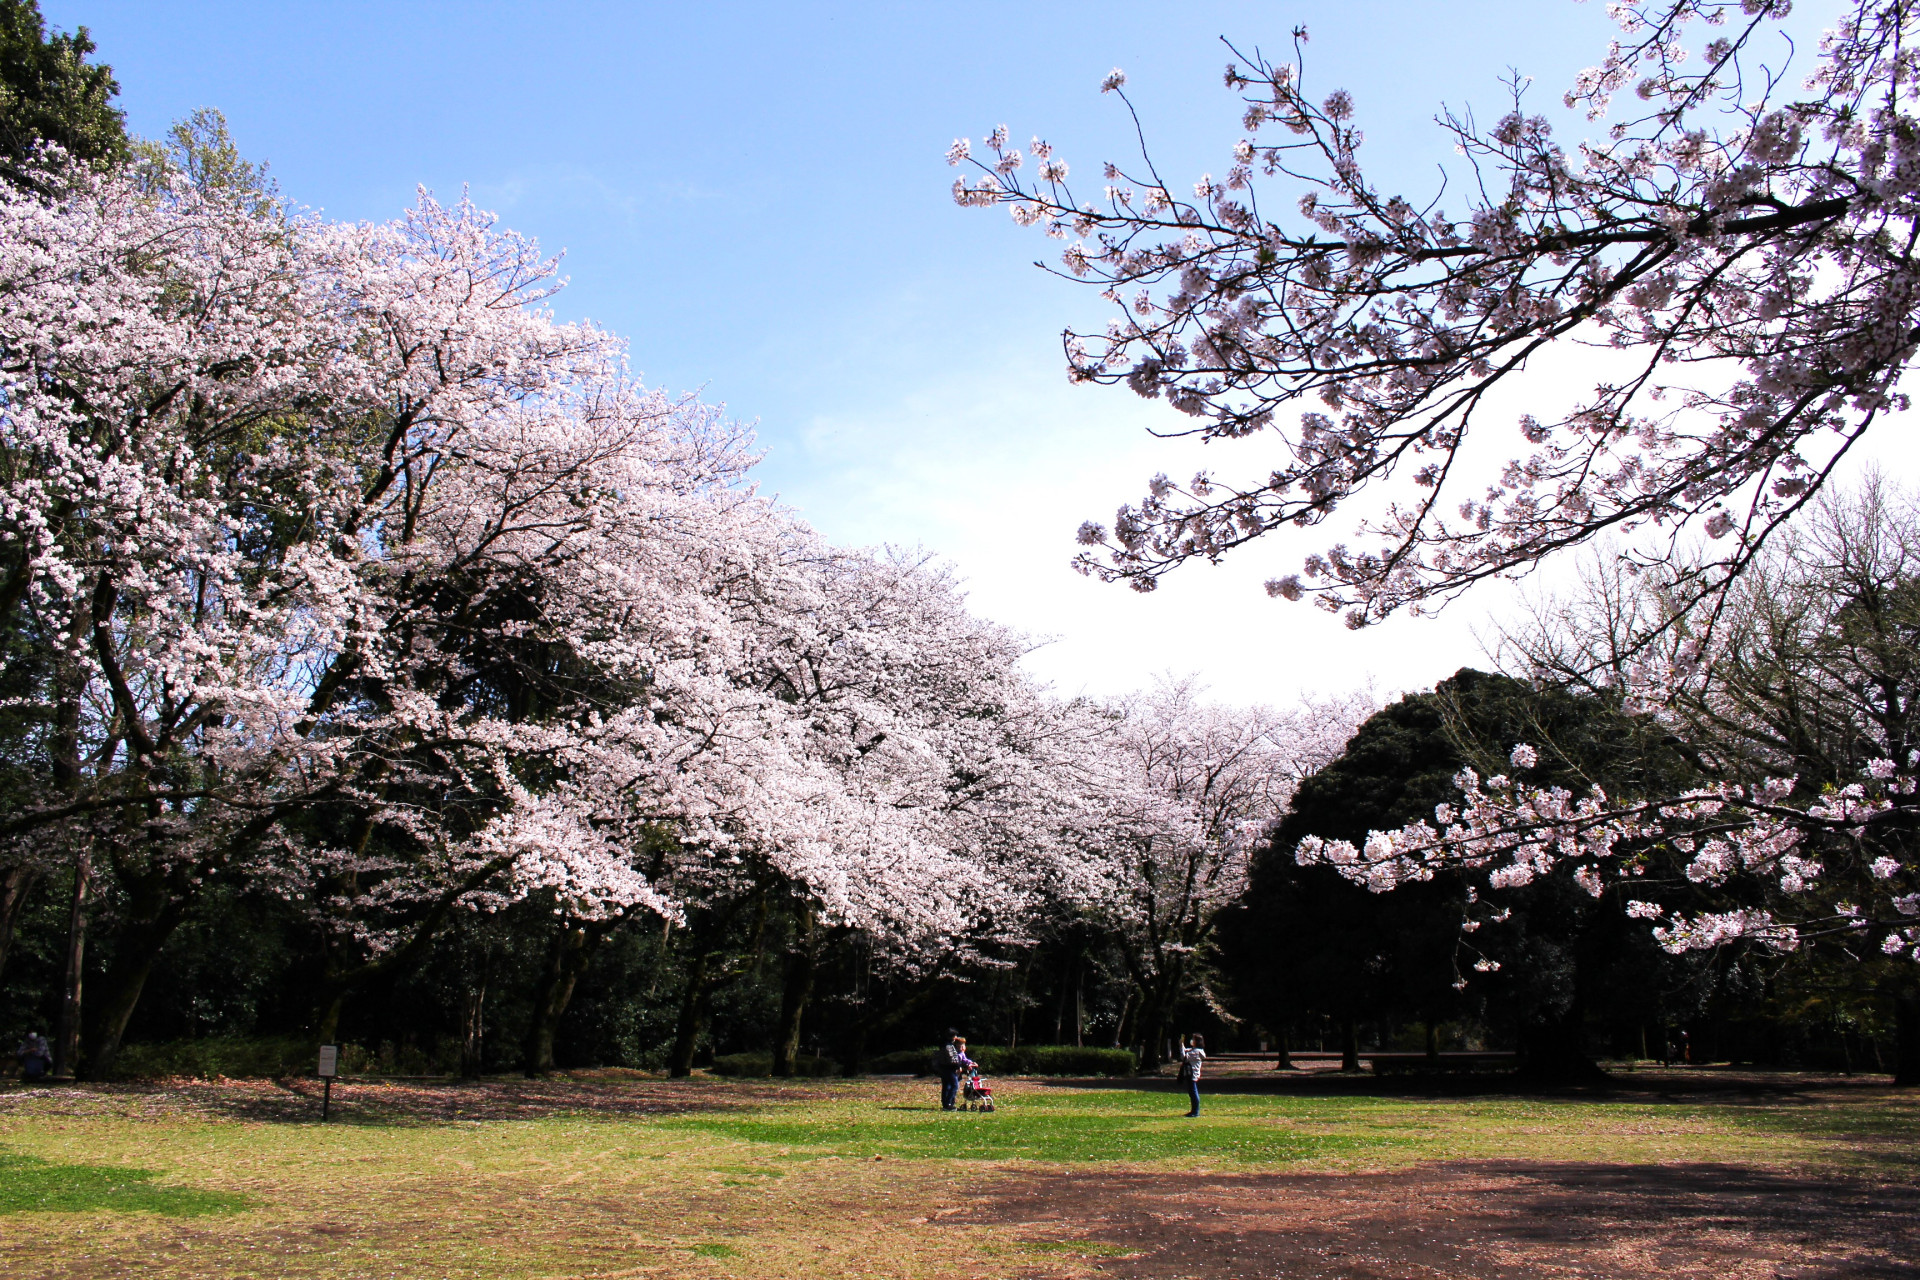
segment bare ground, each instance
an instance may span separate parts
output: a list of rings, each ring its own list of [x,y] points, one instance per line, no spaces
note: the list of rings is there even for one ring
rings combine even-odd
[[[1006,1174],[990,1195],[946,1222],[1014,1225],[1076,1273],[1159,1280],[1287,1277],[1291,1280],[1534,1280],[1548,1277],[1827,1280],[1920,1280],[1920,1187],[1789,1174],[1714,1164],[1643,1166],[1498,1161],[1449,1163],[1387,1173],[1200,1175],[1111,1172]],[[1026,1275],[1056,1274],[1038,1266]]]

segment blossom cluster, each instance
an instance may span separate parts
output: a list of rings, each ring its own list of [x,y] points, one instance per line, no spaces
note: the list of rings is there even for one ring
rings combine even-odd
[[[1916,780],[1886,760],[1872,762],[1865,778],[1798,805],[1791,800],[1797,780],[1775,776],[1752,786],[1724,782],[1653,800],[1617,801],[1596,786],[1578,798],[1563,787],[1530,785],[1506,774],[1483,779],[1469,767],[1454,777],[1462,800],[1437,806],[1433,822],[1419,821],[1391,831],[1373,831],[1362,847],[1309,835],[1294,850],[1302,865],[1326,865],[1379,893],[1447,871],[1483,871],[1492,890],[1522,887],[1565,867],[1584,890],[1597,899],[1619,886],[1628,916],[1653,922],[1656,941],[1673,954],[1749,939],[1782,951],[1796,950],[1807,936],[1879,934],[1881,950],[1920,961],[1920,937],[1903,919],[1920,913],[1920,895],[1898,891],[1920,882],[1920,867],[1885,854],[1866,865],[1873,891],[1866,903],[1825,904],[1826,860],[1810,851],[1817,845],[1853,852],[1872,826],[1910,805]],[[1753,885],[1777,905],[1690,912],[1656,900],[1675,885],[1660,873],[1663,863],[1677,863],[1681,881],[1715,890],[1739,881]],[[1535,767],[1539,753],[1526,743],[1511,751],[1516,771]]]
[[[59,862],[85,847],[110,874],[178,896],[223,878],[280,893],[369,964],[416,944],[455,912],[490,912],[535,896],[574,921],[607,922],[646,912],[674,923],[747,892],[785,893],[830,926],[860,932],[883,961],[913,966],[1021,935],[1046,904],[1110,899],[1115,852],[1143,824],[1241,856],[1265,784],[1240,787],[1231,812],[1163,798],[1168,784],[1141,757],[1140,720],[1056,699],[1020,670],[1025,639],[970,612],[951,572],[924,557],[836,548],[752,487],[752,439],[714,408],[643,385],[616,335],[553,318],[556,261],[467,201],[445,206],[427,193],[392,223],[335,223],[218,186],[64,168],[56,156],[32,190],[0,189],[0,591],[21,633],[35,707],[48,707],[51,779],[0,819],[7,861]],[[1283,724],[1263,721],[1254,737],[1276,754]]]
[[[1125,385],[1190,417],[1186,432],[1211,440],[1275,433],[1272,465],[1256,475],[1155,482],[1142,500],[1081,528],[1080,570],[1144,590],[1181,562],[1218,559],[1268,531],[1323,525],[1368,486],[1391,486],[1388,509],[1268,584],[1274,596],[1316,599],[1360,626],[1402,607],[1417,609],[1607,531],[1699,528],[1721,551],[1698,577],[1701,591],[1741,570],[1758,544],[1822,484],[1833,460],[1882,417],[1908,403],[1897,383],[1913,354],[1920,295],[1905,246],[1920,221],[1920,152],[1911,51],[1917,18],[1904,0],[1848,0],[1796,96],[1778,68],[1786,1],[1626,0],[1610,7],[1624,33],[1565,97],[1606,131],[1571,146],[1524,103],[1521,78],[1490,127],[1443,113],[1465,208],[1383,192],[1366,177],[1354,96],[1307,91],[1304,28],[1288,61],[1236,54],[1224,77],[1246,108],[1222,178],[1203,173],[1187,193],[1143,150],[1137,173],[1107,163],[1101,198],[1084,198],[1049,145],[1033,142],[1034,169],[1001,126],[979,147],[958,141],[947,158],[979,173],[953,186],[962,206],[1007,205],[1016,221],[1064,241],[1058,273],[1096,286],[1117,312],[1104,331],[1065,335],[1070,378]],[[1526,375],[1530,355],[1575,342],[1610,348],[1619,366],[1560,418],[1486,422],[1491,390]],[[1470,436],[1515,427],[1527,446],[1489,487],[1453,465]],[[1635,112],[1617,114],[1614,96],[1631,85]],[[1116,69],[1100,89],[1126,97]]]

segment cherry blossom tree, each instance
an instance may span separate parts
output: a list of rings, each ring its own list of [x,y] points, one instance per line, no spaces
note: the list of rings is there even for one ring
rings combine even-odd
[[[1608,532],[1699,527],[1725,549],[1694,564],[1681,588],[1703,594],[1747,566],[1766,537],[1805,506],[1849,448],[1883,417],[1907,406],[1897,383],[1916,347],[1911,236],[1916,223],[1914,8],[1903,0],[1851,0],[1809,64],[1788,74],[1787,0],[1626,0],[1610,7],[1623,32],[1564,97],[1598,134],[1566,145],[1512,84],[1512,105],[1489,129],[1447,110],[1438,125],[1460,155],[1458,194],[1392,195],[1363,171],[1356,99],[1308,89],[1303,28],[1287,61],[1234,52],[1225,83],[1245,97],[1244,137],[1187,191],[1144,153],[1134,165],[1106,164],[1101,197],[1084,198],[1063,156],[1037,137],[1024,153],[1002,126],[980,146],[957,140],[947,158],[978,172],[952,189],[960,205],[1009,207],[1015,219],[1065,241],[1059,273],[1095,286],[1120,312],[1103,333],[1065,334],[1070,376],[1166,398],[1205,440],[1274,436],[1273,465],[1263,476],[1155,478],[1145,499],[1081,530],[1081,571],[1146,590],[1178,563],[1219,557],[1282,526],[1318,527],[1369,488],[1385,488],[1386,511],[1267,587],[1287,599],[1310,594],[1358,627],[1400,608],[1430,608],[1486,577],[1524,572],[1542,557]],[[1544,390],[1528,364],[1554,348],[1594,345],[1599,381],[1569,413],[1490,423],[1488,398],[1506,388]],[[1461,461],[1470,440],[1513,426],[1529,447],[1488,484]],[[1125,99],[1125,76],[1116,69],[1101,87]]]
[[[1119,938],[1129,986],[1115,1042],[1137,1045],[1147,1061],[1160,1061],[1178,1003],[1196,991],[1218,1009],[1206,982],[1205,959],[1216,914],[1244,893],[1250,853],[1284,811],[1297,784],[1337,755],[1374,707],[1369,697],[1307,702],[1285,713],[1264,707],[1234,708],[1206,701],[1194,679],[1160,684],[1155,690],[1100,709],[1103,774],[1098,806],[1081,833],[1102,880],[1091,901],[1097,914]]]
[[[428,198],[396,224],[345,226],[264,208],[253,194],[69,172],[49,196],[17,192],[0,201],[0,240],[9,246],[4,296],[6,613],[23,609],[48,652],[53,789],[5,820],[13,840],[104,857],[128,899],[89,1049],[97,1069],[108,1066],[155,953],[209,877],[234,874],[309,899],[342,940],[339,986],[406,952],[465,900],[561,887],[587,911],[662,902],[633,870],[599,797],[597,740],[646,718],[641,689],[682,628],[700,629],[697,530],[752,498],[735,487],[749,459],[739,434],[709,409],[642,389],[625,370],[623,344],[592,327],[558,324],[538,306],[552,288],[552,262],[466,203],[446,208]]]
[[[708,992],[753,962],[758,943],[723,957],[728,931],[749,913],[780,912],[793,924],[777,1053],[790,1061],[821,948],[829,937],[859,938],[870,955],[889,968],[923,974],[968,962],[987,942],[1014,939],[1068,847],[1055,838],[1060,810],[1074,803],[1054,705],[1016,665],[1026,646],[1018,636],[971,614],[952,575],[923,557],[835,551],[800,526],[761,525],[770,545],[748,572],[721,572],[714,579],[735,613],[739,644],[737,684],[752,690],[778,730],[752,739],[782,753],[787,790],[780,799],[733,789],[731,795],[752,797],[730,820],[733,837],[724,857],[699,856],[689,847],[666,881],[690,904],[686,947],[690,968],[671,1068],[689,1070]]]

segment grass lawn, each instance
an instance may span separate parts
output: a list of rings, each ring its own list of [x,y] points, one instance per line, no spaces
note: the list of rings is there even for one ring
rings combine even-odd
[[[1334,1173],[1485,1160],[1675,1165],[1696,1162],[1908,1184],[1919,1178],[1920,1096],[1836,1083],[1724,1093],[1690,1092],[1678,1078],[1636,1079],[1604,1096],[1444,1098],[1284,1091],[1234,1093],[1224,1080],[1197,1122],[1179,1116],[1185,1098],[1162,1087],[1002,1081],[998,1114],[939,1113],[927,1081],[821,1081],[782,1086],[699,1080],[682,1083],[604,1075],[542,1084],[351,1085],[335,1092],[336,1119],[323,1127],[304,1083],[234,1082],[0,1092],[0,1274],[27,1276],[307,1277],[944,1276],[1084,1275],[1114,1248],[1074,1236],[1074,1223],[997,1222],[990,1211],[1000,1180],[1041,1175],[1074,1181],[1179,1171]]]

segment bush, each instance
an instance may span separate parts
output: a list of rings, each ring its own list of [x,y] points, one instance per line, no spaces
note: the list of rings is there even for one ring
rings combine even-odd
[[[317,1069],[317,1043],[304,1037],[257,1038],[211,1037],[198,1039],[128,1045],[120,1051],[112,1074],[117,1078],[139,1079],[184,1076],[204,1079],[294,1076],[313,1076]],[[340,1076],[429,1076],[457,1074],[459,1064],[458,1043],[446,1038],[432,1053],[414,1046],[382,1042],[372,1047],[344,1042],[338,1045],[337,1069]]]
[[[894,1051],[868,1060],[863,1064],[866,1074],[910,1074],[918,1076],[932,1075],[930,1065],[933,1050],[929,1048]]]
[[[313,1074],[318,1064],[315,1045],[304,1038],[222,1038],[128,1045],[119,1052],[112,1074],[120,1078],[147,1078],[181,1076],[202,1078],[229,1077],[263,1077]]]
[[[770,1077],[772,1073],[772,1053],[760,1052],[716,1056],[711,1066],[712,1074],[730,1077]],[[831,1059],[804,1054],[795,1056],[792,1073],[797,1077],[827,1077],[839,1074],[839,1065]]]
[[[985,1075],[1078,1076],[1122,1076],[1136,1073],[1137,1061],[1130,1050],[1059,1045],[1036,1045],[1011,1048],[989,1046],[970,1048],[970,1054]],[[874,1074],[909,1073],[921,1076],[932,1075],[932,1046],[925,1049],[896,1051],[867,1061],[866,1070]]]

